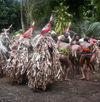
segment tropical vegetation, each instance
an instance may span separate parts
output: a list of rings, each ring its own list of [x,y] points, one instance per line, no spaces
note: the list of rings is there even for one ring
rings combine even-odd
[[[36,24],[35,26],[41,28],[48,23],[50,16],[53,15],[53,20],[55,27],[55,29],[54,29],[58,34],[62,34],[70,21],[72,22],[71,25],[71,30],[77,33],[81,36],[89,36],[97,38],[95,39],[100,39],[100,32],[99,34],[100,26],[100,0],[0,0],[0,32],[2,32],[2,29],[7,28],[13,23],[12,32],[17,31],[21,29],[23,29],[23,32],[29,28],[34,20],[35,20]]]

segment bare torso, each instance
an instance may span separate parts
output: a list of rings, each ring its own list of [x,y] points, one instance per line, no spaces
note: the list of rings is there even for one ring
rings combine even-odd
[[[85,48],[90,48],[91,44],[87,42],[85,42],[85,41],[80,44],[80,45],[82,49]]]
[[[71,48],[72,51],[80,51],[81,47],[78,45],[72,45]]]
[[[59,48],[70,49],[70,44],[68,43],[63,42],[59,41],[57,42],[57,46],[61,47]]]

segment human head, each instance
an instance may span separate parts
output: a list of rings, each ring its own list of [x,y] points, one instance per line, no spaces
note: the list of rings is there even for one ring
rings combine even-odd
[[[55,42],[59,41],[58,40],[58,38],[56,34],[53,34],[52,37]]]
[[[54,22],[53,21],[49,21],[49,22],[51,25],[51,27],[54,27]]]
[[[87,37],[83,39],[85,40],[84,41],[88,42],[89,40],[89,38]]]
[[[66,31],[66,32],[63,33],[63,35],[67,38],[68,37],[70,33]]]
[[[74,38],[75,36],[75,40],[79,40],[79,35],[77,34],[75,34]]]

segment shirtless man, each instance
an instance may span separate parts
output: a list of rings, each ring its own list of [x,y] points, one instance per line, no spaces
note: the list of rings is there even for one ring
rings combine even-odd
[[[63,33],[63,35],[59,36],[58,39],[59,40],[66,43],[70,43],[72,40],[70,36],[70,33],[66,31],[66,32]]]
[[[68,53],[69,55],[70,45],[68,40],[66,40],[65,41],[63,36],[61,39],[60,37],[60,40],[55,39],[57,40],[57,47],[59,51],[60,55],[60,60],[62,63],[63,64],[66,66],[66,73],[65,80],[69,81],[70,79],[69,80],[68,76],[70,69],[70,64],[69,57]],[[65,42],[67,41],[67,43]],[[65,52],[64,53],[64,51],[65,51]]]
[[[96,43],[94,42],[89,42],[93,45],[92,50],[92,54],[90,62],[90,66],[92,67],[90,67],[94,75],[96,73],[94,65],[95,64],[96,56],[97,52],[96,54]]]
[[[81,48],[81,52],[80,63],[80,70],[81,68],[82,78],[80,79],[85,79],[85,77],[88,81],[89,80],[89,76],[90,66],[90,61],[92,53],[91,55],[91,49],[92,45],[89,43],[88,42],[88,38],[84,38],[84,42],[80,44]],[[83,70],[83,65],[85,62],[86,59],[87,66],[86,71],[87,69],[87,75],[86,73],[87,77],[86,78]]]
[[[79,45],[79,38],[78,34],[77,34],[73,36],[71,43]]]
[[[79,65],[80,53],[81,47],[78,45],[73,43],[70,48],[71,49],[70,52],[70,56],[69,57],[71,61],[73,70],[73,74],[76,75],[74,74],[79,73]]]

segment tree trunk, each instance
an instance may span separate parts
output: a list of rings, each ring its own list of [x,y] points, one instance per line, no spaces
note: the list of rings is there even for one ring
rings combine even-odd
[[[21,0],[21,22],[23,33],[25,32],[24,24],[23,17],[23,0]]]
[[[26,10],[27,22],[27,29],[30,25],[30,20],[29,7],[29,2],[30,4],[29,0],[26,0],[26,4],[25,2],[26,6]]]

